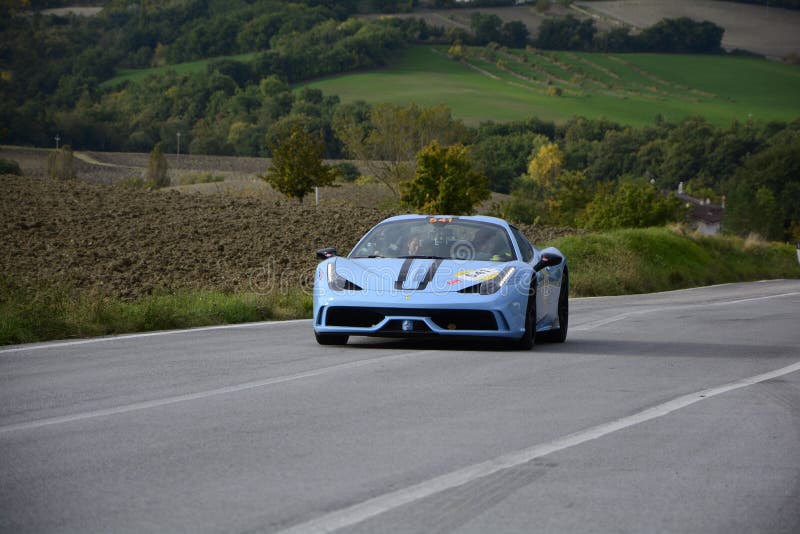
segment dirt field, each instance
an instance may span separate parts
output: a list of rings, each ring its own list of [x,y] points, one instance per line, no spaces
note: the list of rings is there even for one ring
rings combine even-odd
[[[80,16],[92,16],[96,15],[102,11],[103,7],[84,7],[72,6],[74,7],[54,8],[41,10],[41,14],[48,15],[66,16],[72,14]]]
[[[576,6],[600,17],[607,22],[619,21],[637,28],[643,28],[654,24],[663,18],[689,17],[695,20],[708,20],[725,28],[722,45],[727,49],[743,49],[774,58],[783,58],[791,53],[800,54],[800,11],[711,0],[612,0],[610,1],[576,2]]]
[[[287,201],[275,193],[236,193],[223,189],[201,193],[180,193],[175,190],[145,191],[103,184],[113,182],[104,172],[142,172],[138,167],[110,167],[80,162],[79,180],[64,182],[30,172],[28,176],[0,175],[0,275],[31,289],[55,283],[128,299],[162,289],[189,288],[264,292],[310,285],[316,262],[314,251],[331,245],[346,254],[368,228],[398,211],[379,209],[375,197],[382,186],[347,185],[340,188],[324,188],[320,205],[316,206],[312,197],[303,204]],[[522,228],[531,239],[541,244],[569,232],[544,228]],[[24,169],[45,168],[40,160],[47,151],[21,151],[14,156],[27,155],[20,163]],[[93,154],[96,159],[131,164],[146,161],[147,155]],[[254,164],[245,158],[227,158],[222,161],[238,172]],[[241,185],[237,180],[220,184],[200,184],[194,188]],[[3,157],[11,158],[10,149],[2,150]],[[82,172],[89,169],[86,175],[96,183],[85,181]]]
[[[79,181],[65,182],[45,178],[1,176],[0,185],[4,193],[0,202],[2,238],[0,242],[0,272],[20,284],[31,287],[55,282],[129,298],[148,293],[158,288],[201,288],[242,291],[262,291],[293,287],[306,283],[315,265],[314,251],[327,245],[348,251],[363,232],[390,213],[383,210],[345,206],[331,207],[214,195],[182,194],[175,192],[151,192],[92,184]]]

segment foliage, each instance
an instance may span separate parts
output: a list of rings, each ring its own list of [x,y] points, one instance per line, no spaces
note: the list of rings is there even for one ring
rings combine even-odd
[[[544,20],[540,26],[538,35],[534,42],[537,48],[556,50],[591,50],[593,46],[593,40],[597,30],[592,19],[581,20],[569,15],[564,18],[549,18]]]
[[[355,159],[366,162],[370,174],[383,183],[396,195],[396,184],[411,177],[411,163],[419,150],[434,141],[444,144],[454,144],[467,138],[467,130],[463,123],[452,118],[450,110],[444,105],[422,108],[413,103],[407,107],[388,104],[378,104],[370,108],[360,103],[340,108],[333,119],[333,128],[346,147],[348,153]]]
[[[151,152],[149,156],[145,179],[145,183],[148,188],[155,189],[170,186],[170,180],[168,176],[168,166],[166,158],[163,152],[161,143],[157,143]]]
[[[680,201],[674,196],[661,194],[652,184],[639,180],[625,179],[613,190],[609,187],[601,187],[586,207],[582,225],[589,230],[604,230],[624,228],[639,228],[664,225],[681,219],[680,208]]]
[[[49,154],[47,161],[47,174],[52,178],[64,180],[70,180],[76,177],[74,166],[74,157],[72,149],[69,145],[65,145],[61,148],[53,151]]]
[[[513,191],[511,200],[506,208],[508,217],[521,222],[553,225],[567,227],[575,227],[592,195],[593,187],[583,171],[564,171],[565,156],[557,144],[548,142],[543,144],[532,152],[533,156],[528,166],[528,173],[521,177]]]
[[[358,179],[361,175],[360,171],[356,165],[350,162],[340,162],[335,165],[338,173],[341,179],[348,182],[352,182]]]
[[[271,148],[273,155],[272,164],[266,175],[261,178],[289,198],[296,198],[302,203],[305,195],[313,191],[315,187],[321,187],[330,185],[335,181],[337,174],[335,168],[324,164],[321,159],[324,152],[324,143],[319,137],[307,132],[298,126],[294,126],[286,137],[272,143]]]
[[[570,289],[575,295],[592,296],[655,292],[714,284],[761,280],[765,278],[797,278],[797,260],[793,245],[766,243],[757,248],[748,247],[748,242],[741,238],[718,236],[704,236],[685,231],[683,227],[673,229],[663,228],[630,229],[570,236],[557,239],[547,244],[555,246],[564,253],[570,263]]]
[[[593,19],[580,20],[568,14],[566,18],[551,18],[543,21],[534,43],[536,47],[549,50],[571,50],[617,52],[699,53],[720,53],[724,28],[708,21],[698,22],[688,18],[664,19],[634,35],[630,31],[627,27],[616,28],[603,33],[598,33]]]
[[[544,189],[551,188],[554,184],[556,179],[561,172],[564,164],[564,154],[556,143],[548,143],[540,148],[530,162],[528,166],[528,177],[540,188]]]
[[[708,21],[697,22],[685,17],[674,19],[664,19],[652,26],[644,29],[634,40],[634,51],[642,51],[676,53],[712,53],[721,51],[721,44],[724,28]]]
[[[174,181],[176,185],[182,185],[180,186],[188,185],[210,183],[217,183],[225,181],[225,177],[211,172],[196,172],[194,173],[190,173],[179,175]]]
[[[458,144],[446,147],[435,141],[422,149],[417,156],[417,167],[414,181],[401,183],[402,195],[401,200],[416,209],[426,213],[456,215],[473,213],[476,205],[480,202],[489,198],[488,179],[472,169],[468,151],[463,145]]]
[[[5,278],[0,284],[0,345],[37,342],[55,339],[121,334],[125,333],[271,320],[280,320],[311,317],[311,297],[299,289],[269,293],[243,293],[231,294],[214,291],[164,291],[132,300],[109,297],[89,291],[82,291],[60,285],[46,286],[35,289],[21,288]]]
[[[797,229],[800,224],[800,130],[795,123],[794,128],[786,129],[775,135],[769,142],[768,146],[759,152],[748,156],[727,182],[724,188],[727,195],[727,210],[723,223],[726,230],[740,234],[756,232],[768,239],[798,240]]]
[[[0,174],[10,174],[21,175],[22,173],[19,165],[16,161],[2,158],[0,158]]]
[[[524,48],[528,42],[529,32],[526,25],[519,21],[511,21],[504,23],[497,14],[484,14],[480,12],[473,12],[470,17],[470,24],[473,34],[470,40],[473,44],[480,45],[486,45],[490,43],[495,43],[512,48]]]
[[[547,137],[534,131],[512,131],[500,133],[488,133],[482,136],[472,147],[473,162],[477,170],[489,178],[492,190],[509,194],[513,180],[525,172],[528,164],[528,155],[535,152],[550,141]]]

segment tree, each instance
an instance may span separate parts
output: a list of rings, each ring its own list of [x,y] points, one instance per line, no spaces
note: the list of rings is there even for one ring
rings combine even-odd
[[[260,177],[288,198],[296,198],[302,203],[305,195],[313,191],[315,187],[321,187],[331,185],[337,177],[336,169],[324,164],[322,158],[325,149],[323,141],[318,137],[304,130],[296,124],[285,138],[272,142],[269,147],[273,155],[272,164],[266,175]]]
[[[528,167],[528,174],[531,180],[541,188],[550,188],[554,186],[556,179],[561,172],[564,164],[564,156],[558,145],[554,143],[550,143],[541,147],[536,154],[531,160]]]
[[[74,159],[73,152],[70,145],[64,145],[62,148],[52,151],[48,157],[47,165],[48,171],[48,175],[52,178],[67,180],[74,179],[76,175],[74,168]]]
[[[378,104],[367,110],[364,106],[345,106],[335,115],[333,127],[337,136],[344,144],[351,157],[364,162],[369,172],[397,196],[397,183],[412,178],[413,160],[418,151],[434,140],[446,145],[464,140],[469,133],[462,122],[453,119],[449,107],[442,105],[423,109],[413,103],[407,108],[390,104]]]
[[[568,14],[567,17],[547,19],[542,22],[535,43],[536,48],[555,50],[592,50],[594,36],[597,30],[593,19],[579,20]]]
[[[168,168],[167,160],[163,153],[162,143],[158,142],[151,152],[149,158],[146,172],[145,183],[150,189],[156,189],[169,186],[170,182],[169,178],[167,174]]]
[[[511,21],[503,24],[501,31],[501,43],[506,46],[512,48],[524,48],[527,44],[529,33],[527,26],[520,21]]]
[[[484,45],[490,42],[499,42],[501,38],[502,19],[496,14],[490,14],[486,15],[479,12],[476,12],[471,14],[470,25],[475,37],[476,44]]]
[[[728,201],[723,225],[726,230],[744,235],[750,232],[757,232],[767,239],[781,240],[798,239],[794,232],[800,221],[800,132],[789,128],[773,136],[765,149],[748,157],[726,184],[725,189]]]
[[[543,135],[528,131],[514,132],[504,135],[486,135],[471,147],[474,161],[477,170],[489,178],[492,190],[503,193],[509,193],[513,180],[525,172],[528,164],[528,156],[532,150],[538,151],[541,146],[549,143],[549,139]]]
[[[434,141],[419,152],[417,156],[417,166],[414,181],[401,183],[402,195],[401,200],[414,208],[426,213],[456,215],[473,213],[476,204],[489,198],[488,179],[472,168],[467,148],[460,144],[445,147]]]
[[[576,227],[587,205],[591,201],[594,188],[582,171],[567,171],[558,175],[552,188],[546,192],[545,205],[545,223],[563,227]]]
[[[593,230],[603,230],[623,228],[638,228],[664,225],[668,222],[680,219],[680,201],[674,196],[663,196],[650,182],[624,177],[613,191],[610,185],[600,187],[593,200],[587,205],[583,218],[584,227]]]

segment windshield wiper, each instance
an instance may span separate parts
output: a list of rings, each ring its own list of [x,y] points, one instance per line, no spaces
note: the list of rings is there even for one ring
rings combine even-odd
[[[444,257],[432,255],[407,255],[403,256],[398,256],[398,258],[407,259],[442,259],[440,260],[451,259],[448,257]]]

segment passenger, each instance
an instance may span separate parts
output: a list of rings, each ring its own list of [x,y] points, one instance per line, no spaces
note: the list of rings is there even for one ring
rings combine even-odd
[[[479,230],[473,239],[473,245],[475,249],[475,260],[482,260],[501,261],[507,260],[511,257],[507,241],[503,239],[499,231],[486,228]]]

